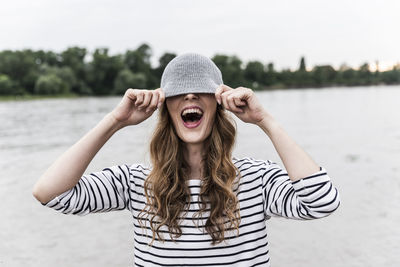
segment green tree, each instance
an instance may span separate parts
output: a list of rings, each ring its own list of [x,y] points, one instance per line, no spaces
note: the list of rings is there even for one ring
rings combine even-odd
[[[283,87],[282,86],[285,88],[290,87],[294,87],[296,86],[296,82],[294,77],[294,73],[289,69],[283,69],[282,71],[278,73],[277,78],[279,87]]]
[[[37,51],[32,51],[33,54],[35,59],[35,63],[38,65],[47,64],[45,65],[54,66],[59,66],[61,65],[61,61],[62,59],[60,55],[55,53],[51,51],[47,51],[39,50]]]
[[[23,88],[29,92],[33,92],[35,82],[39,75],[38,70],[38,65],[36,62],[34,53],[30,50],[14,51],[8,50],[0,52],[0,73],[5,74],[13,81],[15,82],[17,87]]]
[[[14,95],[18,94],[15,82],[10,79],[8,75],[2,74],[0,74],[0,95]]]
[[[159,78],[157,78],[156,72],[152,70],[151,64],[151,60],[152,52],[150,46],[146,44],[142,44],[135,50],[129,50],[125,53],[124,58],[124,62],[127,67],[135,74],[141,73],[146,76],[146,88],[150,89],[156,87],[158,87],[159,83]]]
[[[372,84],[373,76],[373,75],[369,68],[369,64],[367,63],[365,63],[361,65],[357,73],[358,79],[357,79],[360,85],[368,85]]]
[[[400,84],[400,68],[396,66],[395,66],[391,69],[393,70],[386,71],[381,73],[381,80],[386,84],[391,84],[389,85],[396,84]]]
[[[334,82],[336,78],[336,71],[332,66],[328,65],[324,65],[320,66],[315,66],[312,71],[312,75],[313,79],[315,85],[319,87],[323,86],[332,85]]]
[[[266,72],[264,72],[263,77],[263,84],[267,86],[269,86],[276,85],[278,81],[277,78],[277,73],[274,68],[274,64],[272,63],[268,63],[265,68],[266,68]]]
[[[121,69],[122,71],[123,65],[122,60],[120,55],[112,56],[108,55],[108,48],[100,48],[95,50],[92,61],[87,65],[87,71],[86,69],[88,85],[92,90],[95,95],[108,95],[112,93],[114,85],[114,81],[118,74]]]
[[[345,64],[342,64],[338,70],[337,72],[336,83],[340,85],[348,85],[350,86],[357,85],[357,82],[356,71],[350,67]]]
[[[177,55],[173,53],[164,53],[159,59],[159,63],[158,67],[154,69],[154,74],[157,78],[159,82],[161,79],[162,74],[165,68],[171,60],[175,58]]]
[[[300,88],[309,87],[313,85],[313,81],[310,72],[304,71],[300,71],[300,70],[293,73],[294,85],[295,87]]]
[[[173,59],[177,56],[175,53],[164,53],[159,59],[159,66],[160,68],[165,69],[165,68],[168,64]]]
[[[304,56],[300,58],[299,69],[293,73],[294,84],[296,88],[297,87],[300,88],[312,86],[313,83],[311,75],[306,69],[306,65]]]
[[[151,66],[150,61],[151,55],[151,51],[150,47],[146,44],[143,44],[140,46],[135,50],[130,50],[126,51],[124,58],[124,62],[127,67],[134,73],[142,72],[147,74],[150,70]]]
[[[236,87],[243,86],[245,83],[243,72],[241,65],[242,65],[242,61],[236,56],[229,56],[218,54],[212,58],[212,59],[217,66],[218,66],[221,71],[224,81],[225,84],[234,88]]]
[[[74,47],[70,47],[61,53],[62,62],[62,66],[70,68],[73,72],[75,76],[76,81],[72,87],[72,91],[76,93],[83,94],[87,94],[91,92],[88,91],[88,87],[86,81],[86,73],[85,60],[87,52],[86,48]]]
[[[44,75],[41,75],[38,80],[37,80],[35,85],[34,92],[37,94],[44,95],[63,94],[68,93],[68,89],[67,85],[63,82],[61,78],[58,77],[54,74],[48,74]]]
[[[306,67],[305,60],[304,55],[302,58],[301,56],[299,69],[298,71],[304,72],[306,71]]]
[[[71,92],[73,88],[77,88],[78,81],[74,73],[70,67],[57,67],[45,65],[42,65],[40,69],[40,73],[45,76],[51,74],[57,76],[62,81],[65,93],[66,92]]]
[[[146,76],[142,73],[137,73],[135,74],[128,69],[125,69],[120,71],[117,77],[114,82],[114,88],[113,93],[121,95],[122,94],[129,88],[139,89],[143,89],[146,87],[147,79],[146,81]]]
[[[264,83],[263,77],[264,79],[264,66],[261,62],[257,61],[251,61],[249,62],[248,62],[244,70],[244,78],[251,88],[256,89],[260,89],[261,85],[265,84]]]

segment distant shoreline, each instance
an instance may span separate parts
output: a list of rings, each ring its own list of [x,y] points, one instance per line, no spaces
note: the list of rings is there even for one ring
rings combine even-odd
[[[35,95],[25,94],[23,95],[15,96],[11,95],[1,96],[0,94],[0,102],[17,101],[43,100],[46,99],[71,99],[89,97],[118,97],[118,96],[122,97],[122,95],[85,95],[71,94],[49,95]],[[277,87],[273,87],[260,90],[255,90],[255,92],[273,91],[306,90],[311,89],[315,90],[324,89],[337,89],[342,88],[353,89],[362,88],[385,87],[400,87],[400,85],[390,85],[382,84],[380,85],[368,85],[346,86],[337,86],[311,87],[302,87],[304,88],[292,87],[285,88]]]
[[[24,95],[14,96],[12,95],[0,96],[0,102],[17,101],[25,101],[34,100],[53,99],[60,99],[77,98],[84,97],[76,94],[71,94],[51,95],[32,95],[26,94]]]

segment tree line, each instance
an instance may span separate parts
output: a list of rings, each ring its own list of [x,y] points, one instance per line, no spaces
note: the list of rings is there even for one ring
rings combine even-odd
[[[127,88],[144,88],[153,89],[159,87],[162,73],[167,64],[177,55],[166,51],[158,60],[158,66],[153,67],[151,63],[152,51],[148,44],[142,44],[134,50],[129,50],[122,54],[110,55],[108,48],[99,48],[90,54],[86,48],[78,47],[70,47],[60,53],[40,50],[35,51],[30,49],[13,51],[5,50],[0,52],[0,95],[65,95],[69,94],[84,95],[119,95],[124,93]],[[244,63],[238,56],[230,55],[216,54],[212,59],[222,72],[224,83],[232,87],[244,86],[257,90],[280,88],[300,88],[338,86],[362,86],[383,84],[387,85],[400,84],[400,65],[395,65],[391,70],[383,71],[371,71],[369,64],[365,63],[358,68],[352,68],[343,64],[338,70],[329,65],[320,65],[308,70],[304,57],[300,59],[299,66],[296,70],[284,69],[280,71],[276,70],[273,63],[265,64],[259,61],[251,61]]]

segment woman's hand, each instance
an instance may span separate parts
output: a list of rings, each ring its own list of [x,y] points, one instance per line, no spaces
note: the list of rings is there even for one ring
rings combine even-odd
[[[217,89],[215,95],[216,99],[218,103],[223,105],[226,109],[234,113],[238,118],[247,123],[252,123],[258,125],[260,125],[265,118],[270,117],[259,102],[254,93],[251,89],[247,88],[241,87],[234,89],[226,85],[222,84]]]
[[[125,93],[121,101],[115,109],[111,113],[114,119],[120,123],[121,128],[130,125],[135,125],[140,123],[150,117],[156,109],[160,107],[163,103],[165,99],[165,95],[162,89],[160,88],[154,90],[150,90],[128,89]]]

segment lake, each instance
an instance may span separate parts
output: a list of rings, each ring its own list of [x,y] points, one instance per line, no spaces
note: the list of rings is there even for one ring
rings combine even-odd
[[[272,266],[400,266],[400,86],[286,90],[258,92],[257,96],[266,108],[292,137],[305,149],[318,164],[325,167],[341,195],[342,205],[336,212],[327,218],[311,221],[299,221],[275,218],[268,221],[270,252]],[[128,211],[82,216],[63,215],[43,206],[32,197],[32,186],[50,164],[63,152],[93,127],[119,102],[120,97],[97,98],[93,96],[75,99],[48,99],[44,100],[0,102],[0,208],[1,212],[0,229],[0,266],[131,266],[133,259],[133,233],[131,216]],[[155,115],[140,125],[128,127],[116,133],[97,155],[86,172],[97,171],[109,166],[148,161],[148,145],[156,117]],[[268,137],[258,127],[237,121],[238,135],[234,155],[238,157],[244,156],[281,162]]]

